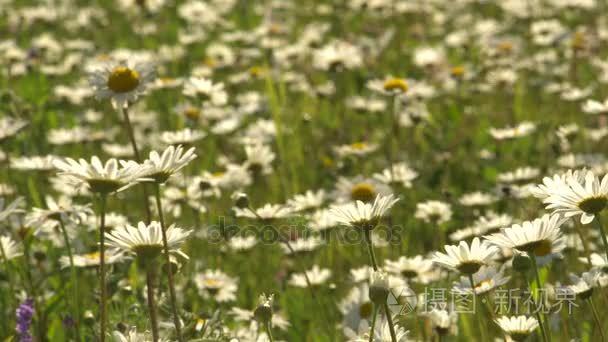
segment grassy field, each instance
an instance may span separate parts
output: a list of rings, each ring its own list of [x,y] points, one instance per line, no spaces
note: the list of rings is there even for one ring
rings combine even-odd
[[[608,245],[602,222],[608,202],[608,161],[605,156],[608,127],[608,4],[603,0],[320,0],[316,1],[179,0],[36,1],[0,0],[0,341],[386,341],[603,341],[608,333]]]

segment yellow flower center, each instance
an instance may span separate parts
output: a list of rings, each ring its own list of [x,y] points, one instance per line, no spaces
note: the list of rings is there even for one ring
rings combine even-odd
[[[392,91],[405,93],[408,89],[408,85],[406,81],[402,79],[396,78],[392,78],[394,79],[389,79],[384,82],[383,86],[384,90],[388,91]]]
[[[353,186],[351,190],[351,196],[352,200],[358,200],[364,202],[368,202],[372,201],[375,197],[376,193],[374,186],[368,183],[358,183]]]
[[[593,197],[587,198],[579,202],[577,205],[580,209],[586,213],[595,214],[601,211],[605,208],[608,203],[608,198],[604,196],[599,196],[597,197]]]
[[[92,252],[94,253],[90,253],[83,255],[83,259],[84,258],[87,260],[94,261],[98,261],[100,257],[100,253],[98,252]]]
[[[571,42],[572,46],[574,49],[581,50],[585,48],[586,44],[586,40],[585,35],[581,32],[576,32],[573,37]]]
[[[492,282],[490,279],[485,279],[487,280],[484,280],[475,285],[475,290],[478,290],[484,287],[485,286],[491,286]]]
[[[465,72],[465,68],[461,66],[455,66],[451,68],[450,72],[452,76],[459,77],[463,76]]]
[[[359,150],[360,151],[365,149],[369,146],[366,143],[362,142],[356,142],[358,143],[354,143],[350,144],[350,147],[355,150]]]
[[[507,41],[508,42],[501,42],[498,46],[498,50],[499,50],[504,53],[508,53],[507,54],[511,52],[513,48],[513,44],[512,43]]]
[[[198,117],[199,119],[201,113],[199,109],[192,107],[188,107],[184,112],[184,114],[188,119],[193,120],[198,120]]]
[[[204,283],[205,285],[205,287],[212,288],[219,288],[222,284],[222,282],[217,279],[209,278],[211,279],[206,279]]]
[[[225,172],[220,171],[212,173],[212,176],[216,178],[220,178],[224,176],[225,174]]]
[[[265,68],[258,66],[253,66],[255,67],[251,67],[248,72],[249,72],[250,76],[255,77],[260,77],[264,75],[266,71]]]
[[[140,76],[138,72],[132,69],[122,66],[118,66],[113,69],[107,81],[107,85],[113,92],[118,93],[126,93],[136,89],[140,82]]]

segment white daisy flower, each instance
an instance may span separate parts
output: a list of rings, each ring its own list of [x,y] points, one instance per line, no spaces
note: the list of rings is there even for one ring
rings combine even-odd
[[[238,208],[237,207],[233,208],[237,217],[243,217],[253,219],[271,220],[289,217],[292,215],[292,211],[290,207],[278,204],[265,204],[262,208],[253,209],[255,213],[251,212],[248,208],[244,209]]]
[[[162,183],[166,182],[168,178],[180,170],[197,157],[195,153],[195,148],[193,147],[184,152],[183,146],[179,145],[176,148],[173,144],[164,150],[161,156],[157,151],[151,151],[148,158],[144,163],[147,167],[145,177],[150,178],[155,180],[155,182]]]
[[[0,259],[4,262],[20,256],[23,254],[19,249],[16,242],[7,236],[0,236],[0,245],[2,253],[0,255]]]
[[[325,190],[321,189],[317,191],[309,190],[302,194],[296,194],[292,199],[288,200],[288,205],[296,212],[300,212],[318,208],[322,206],[326,199],[326,195]]]
[[[318,265],[314,265],[310,270],[305,271],[306,275],[302,273],[297,273],[292,275],[288,282],[292,286],[304,288],[309,287],[306,278],[307,277],[310,282],[311,286],[318,286],[323,284],[328,281],[331,276],[332,272],[328,269],[321,269]]]
[[[490,263],[493,257],[498,251],[497,247],[486,244],[476,237],[473,240],[470,246],[467,242],[461,241],[459,245],[446,245],[445,247],[446,253],[435,252],[433,259],[434,262],[439,265],[449,269],[456,270],[467,275],[476,273],[481,267]]]
[[[388,195],[392,193],[391,189],[385,184],[373,178],[366,178],[359,176],[350,179],[342,177],[338,179],[335,190],[333,195],[338,203],[347,203],[356,201],[371,202],[379,195]]]
[[[515,249],[538,257],[542,257],[560,253],[566,246],[560,226],[567,220],[559,215],[553,215],[547,214],[542,217],[531,221],[526,221],[520,224],[515,224],[508,228],[504,228],[498,233],[483,237],[492,244],[499,247]]]
[[[430,200],[425,202],[419,203],[416,206],[416,211],[414,216],[419,219],[425,222],[430,223],[434,223],[441,224],[447,222],[451,219],[452,215],[452,210],[450,204],[443,202],[434,200]]]
[[[480,270],[472,275],[473,281],[473,289],[476,295],[486,293],[505,284],[510,280],[510,276],[504,276],[503,267],[499,271],[496,267],[490,266],[482,266]],[[459,281],[453,283],[453,292],[461,294],[472,294],[472,289],[469,277],[460,277]]]
[[[160,141],[168,145],[177,145],[181,144],[186,145],[190,145],[206,137],[206,135],[203,131],[199,130],[195,130],[187,128],[177,131],[167,131],[162,133],[160,137]]]
[[[202,293],[205,298],[212,298],[219,302],[227,302],[236,300],[236,293],[238,289],[238,278],[234,277],[231,277],[219,270],[208,270],[203,273],[198,274],[194,279],[195,283]]]
[[[552,179],[548,178],[543,179],[543,184],[538,187],[533,194],[541,198],[546,205],[546,209],[553,210],[554,213],[561,213],[566,217],[581,216],[580,221],[583,224],[588,224],[592,222],[596,215],[604,209],[608,203],[608,175],[605,175],[601,180],[591,170],[581,170],[567,173],[560,176],[556,176]]]
[[[247,158],[244,165],[248,170],[254,174],[269,174],[272,170],[272,163],[276,156],[275,154],[269,146],[261,144],[256,144],[252,145],[245,146],[245,151]]]
[[[228,100],[228,96],[224,88],[224,83],[214,83],[208,79],[196,77],[191,77],[184,83],[183,94],[192,97],[198,97],[204,100],[209,100],[214,106],[222,106],[226,104]]]
[[[434,279],[434,265],[432,261],[426,259],[420,255],[412,257],[401,256],[397,261],[386,260],[384,269],[388,272],[397,275],[399,275],[409,280],[419,282],[425,284]]]
[[[335,215],[335,220],[338,222],[348,226],[363,229],[373,229],[378,223],[380,219],[386,215],[386,214],[399,199],[390,194],[391,195],[385,196],[377,195],[373,203],[365,203],[361,201],[331,207],[331,213]]]
[[[128,107],[129,102],[133,102],[145,91],[147,86],[154,80],[155,76],[154,67],[149,64],[137,64],[130,62],[112,62],[89,74],[89,82],[95,90],[95,96],[99,99],[110,98],[113,106],[119,109]]]
[[[399,185],[405,188],[411,188],[412,184],[412,181],[418,177],[418,173],[412,169],[404,162],[395,164],[388,168],[384,169],[381,173],[377,173],[372,176],[379,181],[388,185]]]
[[[511,316],[513,317],[504,316],[500,317],[495,320],[496,324],[501,328],[503,332],[511,337],[515,341],[523,341],[537,329],[539,325],[538,321],[533,317],[528,317],[523,315],[521,316]]]
[[[156,221],[152,221],[148,226],[143,222],[139,222],[137,227],[126,225],[122,227],[118,227],[106,234],[106,239],[107,245],[136,255],[145,257],[149,255],[153,256],[162,252],[163,248],[163,244],[162,229],[160,223]],[[169,252],[177,254],[188,260],[188,256],[182,252],[179,248],[187,239],[192,231],[186,231],[171,224],[165,231]]]
[[[97,156],[93,156],[89,162],[81,158],[77,161],[71,158],[67,158],[64,160],[58,159],[54,161],[55,167],[62,171],[60,175],[67,178],[70,183],[79,186],[86,185],[91,191],[105,194],[121,191],[141,181],[141,177],[147,168],[134,163],[124,163],[123,166],[119,166],[119,162],[115,159],[109,159],[104,165]]]
[[[100,252],[91,252],[93,253],[81,254],[77,254],[73,255],[74,267],[84,268],[91,267],[95,267],[99,266],[100,262]],[[111,249],[104,252],[105,264],[107,265],[117,263],[122,261],[125,259],[125,255],[121,252],[115,249]],[[70,263],[69,256],[65,255],[60,258],[59,261],[62,268],[66,268],[70,267]]]

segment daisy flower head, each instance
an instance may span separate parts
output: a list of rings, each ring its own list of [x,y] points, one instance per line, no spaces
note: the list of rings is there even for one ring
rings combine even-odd
[[[146,172],[146,177],[152,179],[158,183],[162,183],[167,182],[168,178],[180,170],[193,160],[196,158],[195,150],[194,146],[184,152],[184,148],[180,145],[176,146],[172,145],[165,149],[162,153],[162,155],[155,151],[150,152],[149,157],[144,163],[147,165]]]
[[[515,249],[520,252],[524,252],[535,257],[543,257],[559,253],[566,248],[565,240],[562,235],[561,225],[567,220],[560,215],[552,214],[546,214],[540,218],[530,221],[525,221],[520,224],[515,224],[508,228],[502,228],[499,232],[484,237],[488,242],[497,247]]]
[[[228,96],[224,88],[224,83],[213,83],[210,79],[195,77],[191,77],[185,82],[183,90],[184,95],[191,97],[197,97],[202,99],[211,103],[216,106],[222,106],[226,104],[228,100]]]
[[[89,82],[95,91],[95,95],[97,99],[110,99],[114,108],[120,109],[128,107],[129,102],[135,101],[146,89],[149,84],[154,81],[155,75],[154,67],[150,64],[141,63],[113,61],[94,71],[89,74]]]
[[[97,267],[100,263],[100,254],[98,251],[84,254],[77,254],[73,255],[73,261],[74,267],[82,268],[93,267]],[[123,261],[125,258],[124,252],[114,249],[110,249],[104,253],[105,264],[107,265],[112,264]],[[71,267],[71,265],[69,256],[65,255],[60,258],[59,261],[62,268],[66,268]]]
[[[365,203],[361,201],[357,201],[353,203],[344,204],[332,207],[331,212],[335,217],[335,221],[354,228],[371,230],[376,227],[382,217],[384,217],[387,213],[399,199],[391,194],[387,196],[377,195],[373,203]]]
[[[160,137],[161,142],[168,145],[177,145],[181,144],[186,145],[190,145],[206,137],[206,133],[200,130],[193,129],[189,128],[185,128],[178,131],[167,131],[162,133]]]
[[[408,84],[407,80],[403,78],[393,77],[390,76],[383,79],[370,80],[367,84],[367,87],[371,90],[378,93],[382,95],[388,95],[392,96],[401,95],[408,91]]]
[[[314,265],[311,270],[306,270],[305,273],[301,273],[293,274],[289,280],[289,284],[295,287],[305,288],[309,287],[307,282],[310,281],[310,286],[318,286],[323,284],[327,282],[331,276],[332,272],[328,269],[321,269],[318,265]]]
[[[502,267],[500,270],[492,266],[483,266],[477,272],[472,275],[473,283],[473,288],[468,277],[461,277],[459,281],[455,282],[453,288],[452,287],[453,292],[460,294],[470,294],[474,291],[475,295],[486,293],[505,284],[510,280],[510,276],[505,276]]]
[[[53,163],[55,167],[61,171],[60,175],[67,178],[71,184],[79,186],[86,185],[92,192],[103,194],[107,194],[121,191],[141,181],[141,177],[147,168],[136,163],[124,163],[121,167],[116,159],[109,159],[104,165],[97,156],[93,156],[89,162],[81,158],[77,161],[71,158],[61,159],[56,159]]]
[[[435,252],[433,259],[435,263],[446,268],[459,271],[460,272],[467,275],[471,275],[479,271],[482,266],[487,265],[491,262],[493,256],[498,252],[498,248],[481,241],[477,236],[472,242],[470,246],[466,241],[461,241],[459,245],[446,245],[445,248],[446,253]]]
[[[399,185],[405,188],[412,188],[412,181],[418,177],[418,173],[414,170],[409,167],[406,162],[402,162],[393,165],[383,170],[382,172],[374,174],[373,177],[377,180],[385,184],[393,186],[395,185]]]
[[[434,265],[432,261],[426,259],[420,255],[410,257],[402,256],[398,259],[394,261],[390,260],[386,260],[384,269],[391,274],[399,275],[411,281],[416,281],[422,283],[426,283],[433,278]]]
[[[539,324],[536,318],[522,315],[523,316],[511,316],[513,317],[504,316],[500,317],[495,320],[496,324],[500,327],[503,332],[511,337],[513,340],[518,342],[523,341],[538,328]]]
[[[596,215],[606,208],[608,204],[608,175],[604,175],[601,179],[595,175],[593,171],[584,169],[579,171],[570,171],[565,174],[543,179],[543,184],[538,186],[533,193],[538,197],[543,198],[543,202],[547,205],[546,209],[552,210],[556,213],[561,213],[566,217],[581,216],[580,221],[583,224],[588,224],[592,222]]]
[[[444,202],[433,200],[422,202],[417,204],[416,207],[415,217],[425,222],[430,223],[434,223],[441,224],[446,222],[450,220],[452,216],[452,210],[450,204]]]
[[[351,179],[342,177],[338,179],[334,193],[334,196],[339,203],[347,203],[356,201],[371,202],[379,195],[388,195],[392,193],[391,189],[385,184],[373,178],[366,178],[361,176],[357,176]]]
[[[7,236],[0,236],[0,246],[2,253],[2,261],[7,261],[22,255],[22,253],[17,246],[17,242],[16,242]]]
[[[159,222],[153,221],[147,225],[143,222],[139,222],[137,227],[127,225],[113,229],[106,237],[108,246],[136,255],[139,264],[143,266],[151,265],[151,261],[161,254],[163,247],[163,243],[162,228]],[[179,248],[186,240],[191,232],[171,225],[166,230],[167,247],[170,253],[174,253],[179,255],[188,260],[188,257]]]
[[[218,302],[228,302],[236,299],[236,293],[238,289],[238,278],[231,277],[219,270],[208,270],[203,273],[198,274],[195,278],[195,283],[202,293],[205,298],[212,298]]]
[[[567,293],[573,294],[577,297],[584,299],[588,298],[592,295],[593,289],[599,286],[599,281],[602,274],[601,270],[596,269],[590,270],[592,271],[582,273],[580,277],[571,273],[570,280],[572,284],[561,288],[558,290]]]

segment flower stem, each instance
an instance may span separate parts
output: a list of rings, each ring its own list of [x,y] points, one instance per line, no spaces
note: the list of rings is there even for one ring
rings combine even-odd
[[[548,336],[548,332],[545,329],[544,324],[539,311],[537,310],[538,306],[534,297],[532,291],[531,285],[532,281],[527,279],[525,273],[523,273],[524,279],[527,284],[528,284],[528,288],[531,294],[531,299],[533,303],[535,310],[535,314],[539,324],[543,339],[546,342],[551,340]],[[541,288],[540,283],[540,279],[536,262],[536,258],[534,254],[530,253],[531,258],[537,283],[537,288],[539,289]]]
[[[70,240],[63,219],[59,219],[60,226],[66,247],[68,255],[70,266],[70,273],[71,281],[73,288],[74,301],[73,306],[73,315],[76,339],[77,341],[81,341],[80,330],[80,310],[79,289],[75,265]]]
[[[166,234],[166,228],[164,220],[160,191],[160,184],[156,184],[156,192],[155,194],[159,219],[161,226],[165,259],[168,268],[168,272],[166,272],[168,277],[169,288],[171,304],[173,316],[174,324],[176,331],[177,338],[179,342],[183,342],[181,331],[180,319],[178,314],[177,305],[177,301],[175,291],[175,286],[173,274],[171,267],[171,264],[169,251]]]
[[[305,268],[301,267],[303,270],[303,274],[308,288],[311,294],[317,305],[321,308],[322,318],[325,323],[323,326],[329,336],[333,336],[333,332],[329,326],[329,321],[326,317],[325,306],[321,303],[316,295],[316,293],[308,275]],[[295,251],[291,245],[288,239],[283,236],[277,229],[274,225],[269,225],[282,243],[287,247],[291,254],[295,256]],[[255,210],[255,209],[250,206],[247,208],[259,221],[264,222],[264,220]]]
[[[159,331],[157,314],[157,310],[155,298],[154,287],[154,280],[155,276],[154,271],[154,267],[148,267],[146,272],[147,290],[147,297],[150,319],[152,333],[154,342],[159,342]]]
[[[135,137],[134,132],[127,109],[125,108],[119,108],[119,112],[123,115],[129,137],[132,147],[135,158],[138,163],[142,162],[141,156]],[[152,215],[149,206],[148,198],[149,196],[147,187],[145,183],[142,183],[143,194],[144,204],[146,216],[146,222],[148,225],[151,221]]]
[[[268,336],[268,338],[270,342],[274,342],[273,336],[271,330],[271,324],[269,319],[264,325],[265,325],[265,329]]]
[[[592,309],[592,312],[594,317],[595,323],[599,330],[602,340],[603,341],[605,341],[605,336],[602,327],[601,321],[599,317],[598,313],[593,301],[592,297],[589,297],[588,299],[588,303],[589,303]]]
[[[475,284],[473,276],[473,274],[468,274],[468,277],[471,285],[471,289],[474,299],[475,312],[477,309],[477,302],[479,301],[479,297],[475,291]],[[482,341],[486,341],[486,327],[483,321],[481,316],[480,316],[478,320],[479,327],[481,338]],[[480,309],[480,313],[481,315],[481,310]]]
[[[100,281],[101,297],[99,305],[100,307],[100,342],[105,342],[106,322],[106,316],[107,314],[106,307],[107,296],[106,289],[105,250],[105,216],[107,195],[103,193],[100,197],[100,222],[99,235],[100,253],[99,257],[100,267]]]
[[[374,336],[374,331],[377,317],[378,309],[376,305],[374,305],[373,312],[372,320],[370,329],[369,338],[369,342],[373,342]]]
[[[600,231],[607,259],[608,259],[608,242],[605,231],[602,224],[600,216],[600,212],[595,215],[595,220],[594,220],[596,225]]]
[[[378,270],[378,266],[373,248],[373,244],[371,236],[371,229],[363,229],[365,241],[368,248],[369,255],[372,268],[376,271]],[[397,342],[396,334],[395,332],[390,310],[385,302],[384,304],[384,308],[391,337],[392,342]]]

